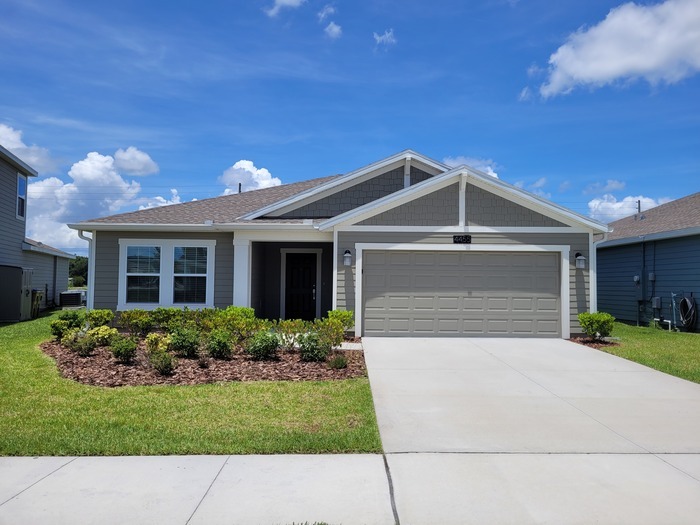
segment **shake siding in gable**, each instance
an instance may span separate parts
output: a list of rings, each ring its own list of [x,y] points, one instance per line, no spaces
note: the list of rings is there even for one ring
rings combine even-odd
[[[17,194],[17,170],[0,158],[0,223],[2,227],[0,231],[0,264],[16,266],[26,266],[23,259],[22,245],[25,235],[25,221],[16,218]]]
[[[232,304],[233,292],[233,235],[229,233],[193,234],[134,232],[97,232],[96,241],[94,308],[116,309],[118,296],[119,258],[119,238],[142,239],[187,239],[216,240],[215,254],[215,279],[214,306],[224,308]]]
[[[517,227],[564,227],[567,225],[560,222],[477,187],[471,184],[467,184],[466,193],[466,225],[471,226]]]
[[[359,223],[360,225],[419,226],[453,226],[459,224],[459,183],[449,186],[400,206],[394,208]]]

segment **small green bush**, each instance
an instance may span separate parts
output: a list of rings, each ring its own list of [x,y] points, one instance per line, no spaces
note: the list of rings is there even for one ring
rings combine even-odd
[[[276,358],[277,351],[279,346],[279,340],[276,334],[268,331],[260,331],[248,339],[245,346],[245,350],[253,359],[260,360],[268,360]]]
[[[154,332],[147,335],[145,339],[147,352],[151,352],[159,350],[164,351],[168,351],[170,347],[171,339],[169,335]]]
[[[88,324],[93,328],[110,325],[114,318],[114,314],[111,310],[107,309],[96,309],[87,311],[86,315]]]
[[[347,332],[353,328],[355,323],[354,318],[354,312],[347,310],[332,310],[327,312],[327,318],[330,319],[335,320],[341,323],[343,330]]]
[[[301,335],[298,339],[300,354],[302,361],[324,361],[330,352],[331,346],[321,338],[319,334],[315,332],[311,332]]]
[[[231,336],[227,330],[219,328],[215,328],[206,336],[205,345],[206,353],[211,357],[217,359],[230,359],[232,354],[231,345]]]
[[[165,351],[157,349],[157,350],[148,352],[148,356],[149,362],[160,375],[171,375],[176,367],[177,365],[177,359],[169,353]]]
[[[154,325],[153,319],[148,311],[140,309],[132,309],[120,313],[119,322],[121,326],[125,328],[133,335],[140,335],[144,336],[152,330]]]
[[[164,330],[173,329],[175,325],[182,324],[184,318],[184,314],[182,309],[174,307],[159,307],[150,312],[152,321],[153,321],[154,325]]]
[[[196,358],[198,353],[200,334],[194,327],[182,326],[175,329],[170,335],[171,340],[170,347],[178,356],[186,358]]]
[[[590,313],[585,312],[578,315],[579,322],[584,333],[591,339],[601,339],[609,336],[612,332],[614,325],[615,318],[611,315],[603,312]]]
[[[117,336],[113,338],[110,347],[111,351],[115,358],[120,362],[126,364],[132,363],[136,355],[137,348],[137,344],[135,340],[129,337],[117,335]]]
[[[98,326],[95,328],[93,328],[87,331],[87,336],[92,337],[95,342],[97,346],[106,346],[110,345],[111,340],[118,335],[117,329],[106,326]]]
[[[328,367],[332,369],[343,369],[347,368],[348,362],[347,357],[341,353],[337,352],[333,354],[328,358]]]
[[[62,345],[77,353],[80,357],[89,357],[93,352],[97,345],[95,341],[92,337],[89,337],[85,331],[79,328],[72,328],[65,332],[61,340]]]
[[[314,320],[312,330],[316,332],[320,338],[321,344],[330,348],[334,348],[340,346],[344,339],[344,331],[342,323],[337,319],[326,318]]]
[[[56,341],[61,341],[65,334],[70,328],[70,323],[66,320],[62,319],[58,318],[60,319],[55,319],[50,322],[50,330]]]
[[[75,287],[84,287],[86,284],[86,280],[83,276],[77,275],[72,278],[72,286]]]
[[[280,340],[281,347],[286,351],[293,351],[297,344],[297,339],[299,335],[307,331],[308,331],[308,324],[306,321],[298,319],[289,319],[287,320],[279,320],[274,328]]]

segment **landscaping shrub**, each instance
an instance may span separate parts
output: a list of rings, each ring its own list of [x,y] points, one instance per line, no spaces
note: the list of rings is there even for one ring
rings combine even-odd
[[[170,336],[171,340],[170,347],[178,356],[186,358],[196,358],[198,353],[200,335],[197,329],[189,326],[180,326],[173,330]]]
[[[177,364],[177,359],[169,353],[161,349],[157,349],[154,351],[149,351],[147,355],[148,355],[149,362],[160,375],[171,375],[173,372]]]
[[[97,346],[106,346],[110,345],[112,339],[118,335],[117,329],[106,326],[98,326],[95,328],[93,328],[87,331],[87,336],[91,337],[95,342]]]
[[[79,328],[72,328],[65,332],[61,340],[62,345],[77,353],[80,357],[88,357],[92,354],[97,345],[95,341],[92,337],[89,337],[85,331]]]
[[[57,317],[61,320],[68,322],[70,328],[82,328],[85,323],[86,319],[86,314],[84,309],[80,309],[78,310],[65,310]]]
[[[584,333],[591,339],[601,339],[609,336],[612,332],[614,325],[615,318],[610,314],[602,312],[598,312],[596,313],[582,313],[578,315],[579,322]]]
[[[322,344],[330,348],[334,348],[340,346],[344,339],[344,331],[342,323],[337,319],[325,318],[314,320],[312,328],[318,335]]]
[[[159,307],[150,312],[150,314],[154,325],[164,330],[167,330],[174,326],[183,322],[184,314],[182,309],[174,307]]]
[[[129,337],[117,335],[117,336],[113,338],[110,346],[111,352],[118,361],[127,364],[132,363],[136,355],[137,345],[136,341]]]
[[[345,333],[354,327],[354,312],[346,310],[332,310],[327,312],[327,318],[333,320],[340,322],[342,326]]]
[[[231,345],[231,336],[227,330],[219,328],[215,328],[206,337],[205,345],[206,353],[211,357],[217,359],[230,359],[232,354]]]
[[[120,325],[125,328],[133,335],[140,335],[144,336],[152,330],[154,325],[154,322],[150,312],[140,309],[134,309],[121,312],[120,314],[119,321]]]
[[[298,341],[299,348],[302,361],[324,361],[327,357],[331,349],[331,345],[328,344],[328,342],[321,338],[319,334],[315,332],[309,332],[299,336]]]
[[[332,369],[343,369],[347,368],[348,361],[346,356],[339,352],[336,352],[330,356],[328,360],[328,367]]]
[[[267,331],[260,331],[248,339],[246,343],[245,350],[253,359],[260,360],[267,360],[275,358],[279,344],[279,339],[275,333]]]
[[[63,319],[55,319],[50,322],[50,330],[56,341],[60,342],[68,330],[70,330],[70,325],[68,321]]]
[[[114,319],[114,314],[111,310],[107,309],[96,309],[87,311],[86,316],[88,324],[93,328],[109,325]]]
[[[245,341],[260,331],[268,331],[271,327],[271,322],[256,318],[254,309],[247,307],[230,306],[225,309],[218,310],[210,321],[217,328],[225,329],[231,334],[232,340],[232,344],[245,344]]]
[[[274,328],[279,338],[281,347],[287,351],[293,351],[297,344],[297,339],[299,335],[307,331],[308,331],[308,322],[298,319],[289,319],[287,320],[279,320]]]
[[[153,352],[159,350],[164,351],[168,351],[170,346],[171,340],[171,336],[153,332],[147,335],[145,339],[146,344],[146,348],[148,352]]]

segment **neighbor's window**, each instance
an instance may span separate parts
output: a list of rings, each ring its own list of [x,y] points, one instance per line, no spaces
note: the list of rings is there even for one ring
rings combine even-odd
[[[160,299],[160,267],[161,251],[160,247],[154,246],[127,246],[127,253],[126,276],[126,303],[158,303]]]
[[[17,205],[16,214],[17,218],[24,219],[26,216],[27,187],[27,180],[26,176],[18,173],[17,178]]]
[[[173,304],[180,304],[186,303],[190,304],[201,304],[206,303],[207,281],[207,263],[208,249],[205,247],[174,247],[173,282]]]

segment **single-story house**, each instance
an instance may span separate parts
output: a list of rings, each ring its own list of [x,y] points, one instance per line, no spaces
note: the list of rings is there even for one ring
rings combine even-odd
[[[32,312],[32,295],[41,298],[39,309],[50,307],[59,303],[61,293],[67,290],[68,286],[69,263],[73,255],[26,237],[27,208],[36,204],[28,201],[28,181],[39,174],[35,170],[7,149],[0,145],[0,219],[3,227],[0,231],[0,321],[14,321],[28,319]]]
[[[567,337],[580,331],[577,313],[596,309],[595,281],[596,265],[595,244],[605,236],[607,226],[467,166],[451,167],[408,149],[344,175],[331,176],[264,189],[99,218],[69,225],[90,241],[88,307],[118,310],[164,306],[201,307],[252,306],[258,315],[267,318],[311,318],[323,316],[328,309],[343,309],[355,311],[355,334],[371,336],[504,336]]]
[[[683,296],[696,300],[700,295],[700,192],[609,223],[612,230],[606,242],[598,244],[598,273],[599,309],[609,313],[623,321],[645,324],[662,317],[673,322],[674,316],[673,308],[674,298],[676,305],[676,325],[680,326],[678,306]],[[696,330],[700,328],[697,321],[689,329]]]

